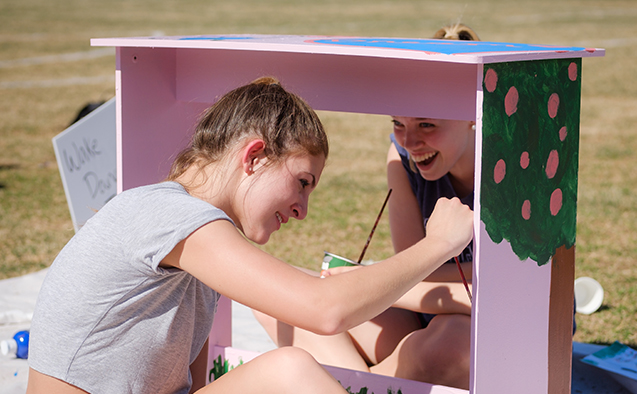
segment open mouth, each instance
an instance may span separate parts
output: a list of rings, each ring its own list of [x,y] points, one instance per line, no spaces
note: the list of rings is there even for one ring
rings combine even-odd
[[[438,152],[429,152],[431,153],[427,153],[418,155],[412,155],[411,157],[414,162],[418,165],[422,165],[425,166],[431,164],[435,158],[437,156]]]
[[[280,224],[284,223],[283,222],[283,219],[281,215],[277,212],[275,214]]]

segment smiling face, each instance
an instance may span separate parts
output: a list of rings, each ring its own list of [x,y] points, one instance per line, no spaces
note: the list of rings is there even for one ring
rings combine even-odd
[[[249,239],[258,244],[265,244],[269,239],[272,233],[278,230],[292,218],[302,220],[307,216],[310,193],[316,188],[325,164],[325,158],[321,156],[313,156],[305,154],[297,154],[289,157],[281,163],[276,163],[259,167],[252,176],[245,180],[243,197],[240,221],[244,235]]]
[[[474,122],[393,116],[392,119],[396,141],[409,152],[411,158],[422,177],[427,180],[434,181],[449,173],[453,185],[459,195],[465,194],[473,190],[475,132],[472,127]]]

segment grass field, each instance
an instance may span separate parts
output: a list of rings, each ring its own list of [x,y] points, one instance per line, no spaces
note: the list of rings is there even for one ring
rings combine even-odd
[[[440,26],[460,20],[474,28],[483,40],[607,48],[606,57],[583,60],[583,77],[577,254],[576,276],[593,276],[606,288],[606,298],[601,310],[590,316],[577,315],[578,329],[575,341],[609,343],[618,340],[637,348],[637,220],[637,173],[634,169],[637,146],[637,50],[637,2],[632,0],[530,1],[481,0],[469,2],[450,1],[304,0],[163,1],[159,0],[3,0],[0,4],[0,278],[13,277],[47,267],[74,233],[50,139],[67,127],[80,108],[89,101],[106,100],[114,95],[114,50],[90,47],[88,39],[98,37],[243,33],[410,37],[430,37]],[[387,117],[321,112],[329,134],[333,151],[319,188],[313,195],[308,220],[289,224],[287,229],[274,235],[266,249],[293,264],[316,268],[324,249],[355,258],[361,250],[385,194],[384,164],[390,125]],[[384,216],[366,256],[379,260],[391,254],[387,220]]]

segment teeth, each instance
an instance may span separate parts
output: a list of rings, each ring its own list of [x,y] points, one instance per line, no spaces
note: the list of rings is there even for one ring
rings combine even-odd
[[[430,152],[432,153],[428,153],[420,155],[411,155],[412,159],[416,162],[422,162],[427,160],[431,158],[436,155],[436,152]]]
[[[283,223],[283,220],[281,216],[278,212],[274,213],[276,214],[276,216],[280,223]]]

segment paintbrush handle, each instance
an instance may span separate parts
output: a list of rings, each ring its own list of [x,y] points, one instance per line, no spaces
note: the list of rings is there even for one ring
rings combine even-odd
[[[376,228],[379,222],[386,205],[390,196],[392,192],[392,189],[389,189],[388,193],[383,204],[371,231],[366,242],[361,254],[357,262],[358,262],[359,265],[361,263],[367,249],[369,245]]]
[[[466,279],[458,259],[458,257],[454,257],[457,267],[459,271],[465,288],[470,301],[472,304],[472,296],[468,286],[468,283]]]

